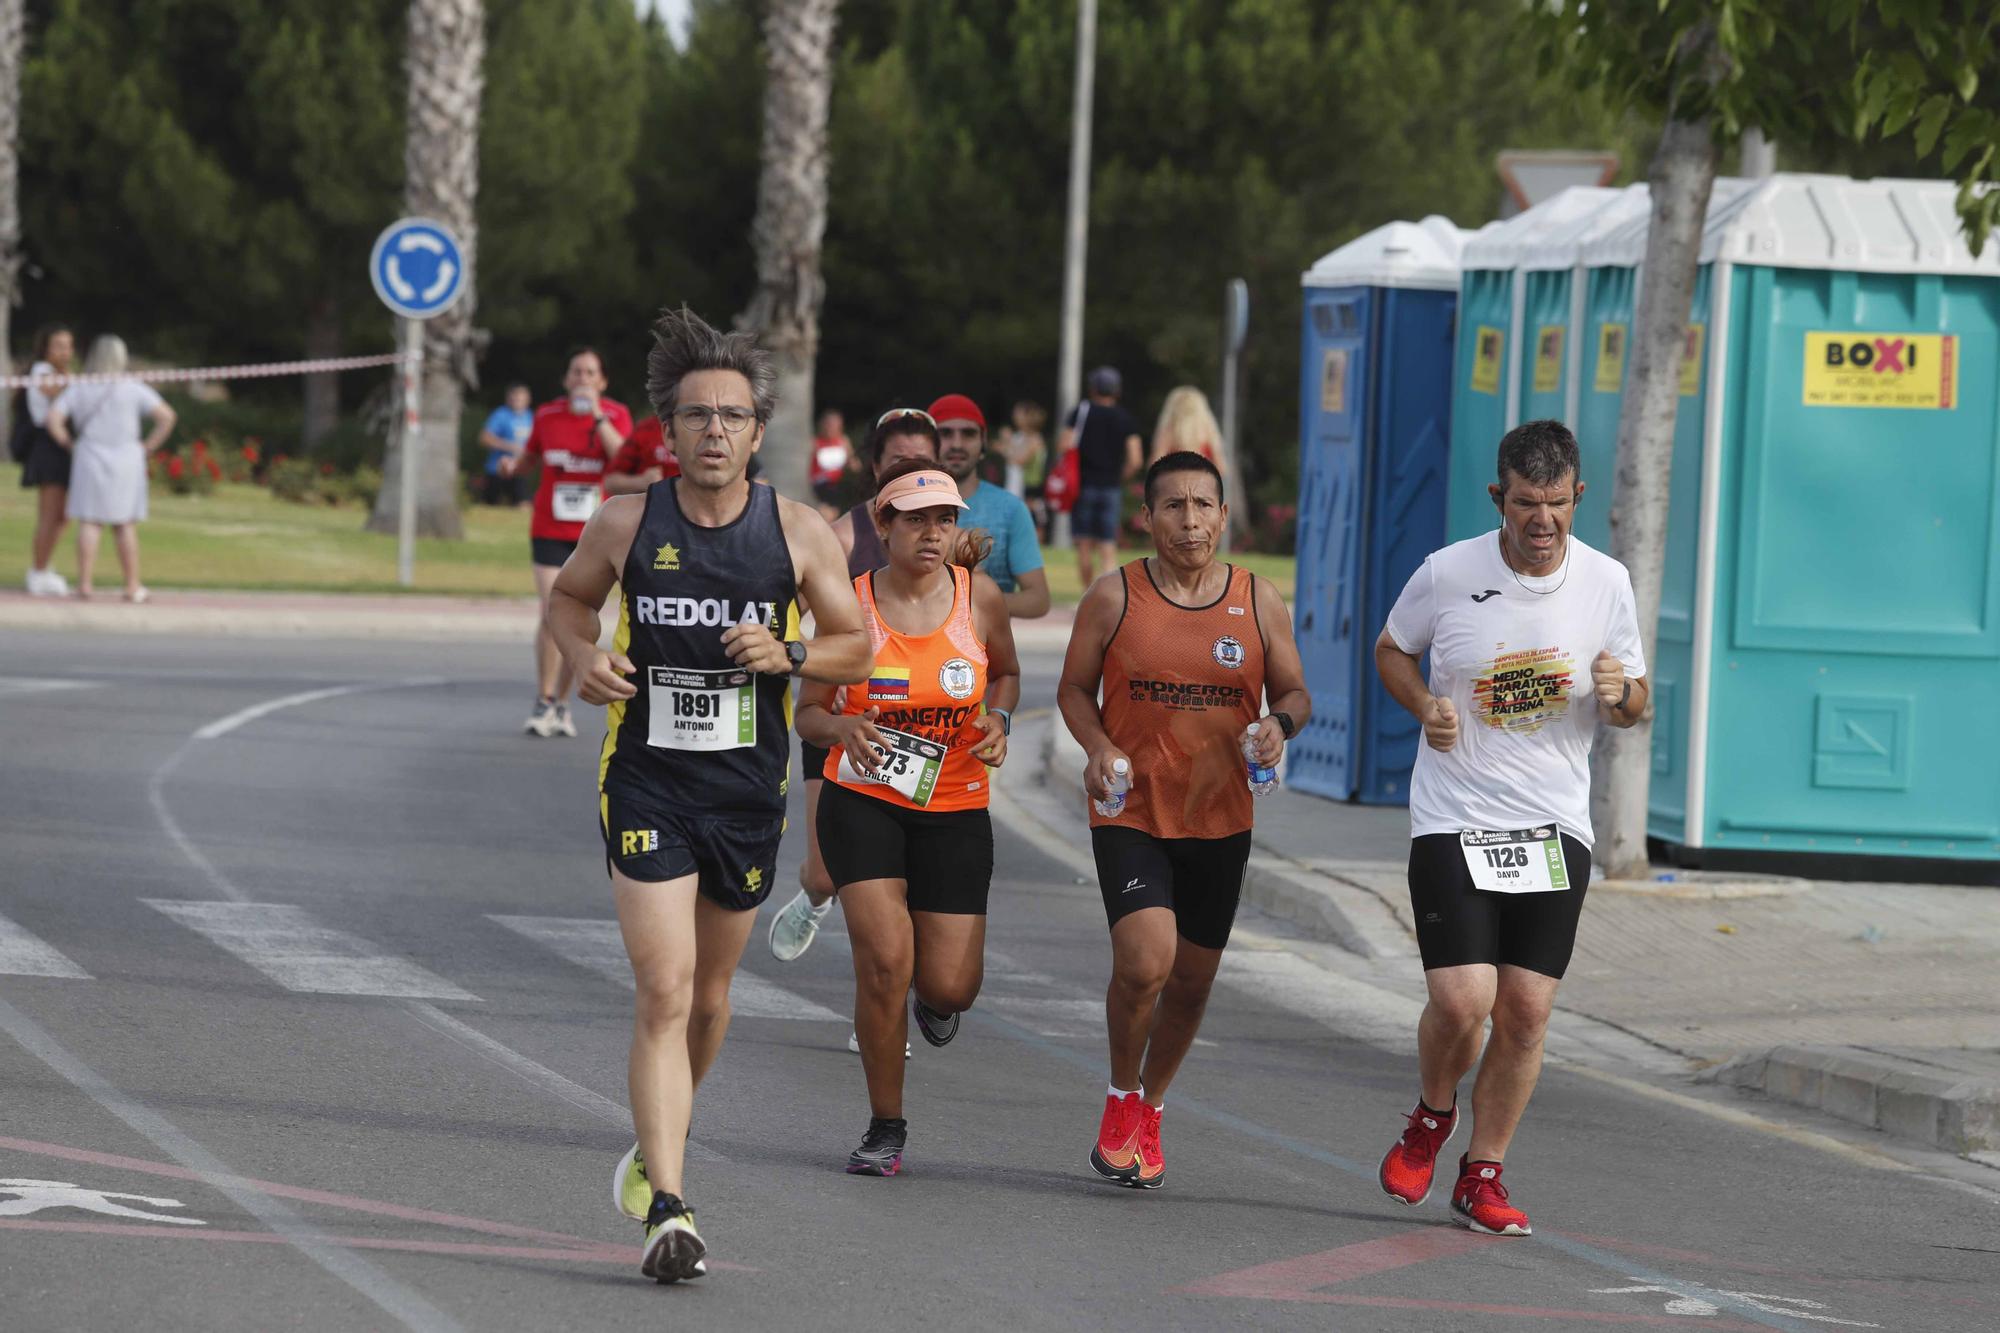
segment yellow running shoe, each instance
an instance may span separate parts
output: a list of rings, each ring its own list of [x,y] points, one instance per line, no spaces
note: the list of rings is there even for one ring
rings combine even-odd
[[[639,1145],[635,1143],[620,1160],[614,1173],[613,1188],[614,1206],[625,1216],[641,1221],[646,1220],[653,1196],[653,1190],[649,1180]]]
[[[662,1284],[706,1275],[705,1246],[696,1229],[692,1211],[679,1197],[661,1191],[654,1196],[646,1221],[646,1240],[642,1255],[642,1274]]]

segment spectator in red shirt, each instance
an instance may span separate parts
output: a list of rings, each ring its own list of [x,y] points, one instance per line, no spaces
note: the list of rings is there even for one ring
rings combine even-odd
[[[679,464],[657,416],[651,416],[638,423],[610,463],[604,481],[603,489],[606,496],[641,493],[658,481],[679,475]]]
[[[811,487],[822,514],[830,522],[842,514],[842,485],[848,473],[856,464],[855,454],[845,431],[843,414],[836,410],[829,409],[821,414],[813,442],[810,475]]]
[[[628,409],[603,394],[608,383],[599,354],[591,347],[581,347],[572,352],[564,379],[565,396],[540,405],[522,455],[502,461],[500,474],[509,477],[532,461],[542,468],[531,516],[531,554],[539,602],[545,618],[551,586],[602,499],[601,487],[608,463],[633,429]],[[569,669],[544,623],[536,634],[537,702],[524,730],[542,737],[577,735],[566,704],[573,684]]]

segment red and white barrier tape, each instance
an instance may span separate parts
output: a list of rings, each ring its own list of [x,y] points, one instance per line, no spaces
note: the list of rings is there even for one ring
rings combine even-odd
[[[177,368],[134,371],[116,375],[76,373],[63,377],[64,384],[83,384],[133,380],[157,383],[204,382],[374,368],[395,365],[401,358],[396,352],[364,356],[202,368]],[[26,375],[0,376],[0,389],[28,387],[37,381]]]

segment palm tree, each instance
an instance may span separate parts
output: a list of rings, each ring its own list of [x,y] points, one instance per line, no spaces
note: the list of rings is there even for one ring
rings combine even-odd
[[[458,501],[458,440],[464,388],[477,382],[472,324],[476,301],[478,151],[485,37],[483,0],[410,0],[407,52],[408,90],[405,161],[407,214],[432,218],[448,227],[460,240],[464,263],[464,293],[451,309],[424,324],[425,367],[418,474],[418,530],[421,535],[457,538],[463,534]],[[374,531],[397,531],[401,438],[392,437],[381,490],[368,525]]]
[[[16,296],[21,257],[21,229],[18,192],[18,131],[25,24],[25,0],[0,0],[0,354],[10,361],[11,311]],[[5,419],[6,407],[0,405],[0,433],[12,424]]]
[[[778,408],[767,430],[762,456],[771,481],[782,492],[800,499],[807,498],[818,319],[824,296],[821,251],[827,216],[828,184],[827,130],[832,78],[832,50],[839,0],[771,0],[765,17],[766,83],[758,204],[753,225],[758,274],[758,290],[736,324],[757,333],[778,364]]]

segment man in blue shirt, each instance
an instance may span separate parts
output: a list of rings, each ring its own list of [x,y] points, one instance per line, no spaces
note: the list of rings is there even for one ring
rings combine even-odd
[[[968,508],[959,515],[960,526],[985,530],[992,540],[993,550],[979,568],[996,581],[1013,620],[1034,619],[1045,615],[1050,607],[1050,595],[1035,525],[1026,504],[1003,487],[983,482],[977,472],[986,447],[987,424],[979,406],[967,396],[953,393],[939,398],[929,406],[940,436],[939,466],[955,479]]]
[[[501,462],[508,457],[518,458],[531,432],[533,423],[532,396],[529,386],[523,383],[509,385],[503,405],[494,409],[482,427],[480,442],[487,450],[482,493],[488,504],[517,506],[521,502],[519,477],[501,475]]]

